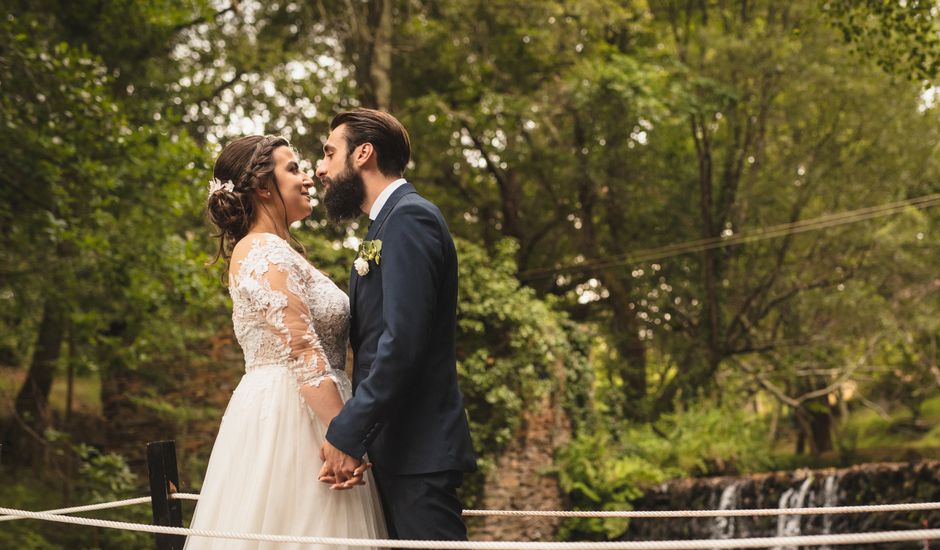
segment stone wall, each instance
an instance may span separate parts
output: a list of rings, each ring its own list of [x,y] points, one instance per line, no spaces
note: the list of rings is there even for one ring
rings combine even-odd
[[[547,397],[524,416],[518,436],[503,455],[497,460],[496,465],[486,478],[486,485],[480,507],[486,509],[519,509],[562,510],[564,506],[553,464],[554,450],[567,442],[570,435],[570,422],[562,410]],[[561,520],[554,518],[533,518],[487,517],[476,521],[471,521],[471,539],[476,540],[511,540],[551,541]]]
[[[918,462],[864,464],[842,469],[801,470],[735,477],[687,479],[675,481],[649,491],[642,499],[633,504],[637,510],[773,508],[801,508],[815,506],[839,506],[940,501],[940,461],[922,461]],[[927,511],[815,516],[792,516],[751,518],[633,519],[624,540],[727,538],[827,534],[930,528],[940,527],[940,510]],[[864,546],[878,549],[927,548],[923,542]]]

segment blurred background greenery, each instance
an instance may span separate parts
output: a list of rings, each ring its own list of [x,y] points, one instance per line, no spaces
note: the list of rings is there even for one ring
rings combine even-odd
[[[932,456],[940,446],[940,401],[937,209],[930,209],[938,184],[938,12],[932,1],[524,0],[107,1],[5,0],[0,37],[0,431],[4,441],[0,504],[35,509],[144,494],[144,444],[157,439],[177,440],[185,488],[198,489],[218,421],[243,367],[232,335],[222,265],[207,267],[214,245],[202,207],[214,157],[228,139],[251,132],[287,135],[312,169],[334,113],[358,105],[389,109],[410,129],[415,156],[406,176],[445,212],[460,252],[459,373],[483,470],[465,488],[468,505],[486,496],[486,475],[523,429],[527,410],[556,407],[568,437],[548,453],[568,508],[626,508],[649,484],[675,478]],[[149,545],[149,536],[16,521],[0,530],[0,546],[22,548],[123,548]],[[312,262],[343,286],[363,226],[327,226],[320,206],[296,231]],[[923,197],[921,206],[896,207],[883,216],[728,246],[764,228]],[[568,522],[559,537],[614,538],[625,528],[618,522]],[[147,521],[147,509],[108,512],[107,517]],[[693,242],[683,254],[662,247]]]

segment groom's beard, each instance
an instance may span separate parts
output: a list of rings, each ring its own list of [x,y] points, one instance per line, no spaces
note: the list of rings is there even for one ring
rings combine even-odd
[[[340,222],[357,218],[362,214],[361,207],[365,200],[365,185],[360,173],[353,169],[348,160],[345,169],[334,178],[324,178],[327,187],[324,196],[324,204],[328,219],[333,222]]]

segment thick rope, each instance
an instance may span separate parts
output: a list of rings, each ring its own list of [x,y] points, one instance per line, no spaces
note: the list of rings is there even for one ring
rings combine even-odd
[[[853,514],[859,513],[919,511],[940,509],[940,502],[848,506],[766,509],[691,510],[637,511],[543,511],[521,510],[463,510],[463,516],[522,516],[580,518],[691,518],[714,517],[742,517],[800,515]]]
[[[538,510],[500,510],[466,509],[462,511],[464,516],[554,517],[571,518],[684,518],[721,517],[744,517],[798,515],[818,515],[923,511],[940,509],[940,502],[928,502],[924,503],[907,503],[876,505],[816,507],[798,508],[754,509],[705,510],[623,511],[568,511]],[[180,500],[198,500],[200,494],[192,493],[172,493],[169,498]]]
[[[783,546],[870,544],[888,542],[922,541],[940,539],[940,529],[874,532],[867,533],[733,539],[623,542],[510,542],[488,541],[436,541],[361,539],[238,533],[234,532],[161,526],[66,516],[40,512],[32,512],[0,507],[0,514],[56,522],[163,534],[274,542],[284,542],[306,544],[340,545],[360,547],[411,548],[428,548],[446,550],[687,550],[745,548],[763,548]]]
[[[544,517],[583,518],[691,518],[714,517],[746,517],[796,515],[813,515],[902,512],[933,510],[940,509],[940,502],[875,505],[818,507],[773,509],[688,510],[640,511],[563,511],[541,510],[491,510],[469,509],[463,511],[463,516]],[[64,514],[109,509],[150,502],[152,497],[140,497],[132,499],[42,511],[48,514]],[[199,493],[174,493],[169,495],[173,500],[199,500]],[[14,516],[0,516],[0,522],[22,519]]]
[[[109,509],[132,505],[147,503],[151,502],[151,497],[143,497],[103,503],[42,511],[43,513],[54,514],[66,514],[80,512]],[[0,516],[0,522],[24,519],[24,518],[13,516]]]

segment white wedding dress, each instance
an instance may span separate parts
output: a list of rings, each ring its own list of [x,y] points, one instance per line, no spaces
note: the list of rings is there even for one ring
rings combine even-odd
[[[301,385],[318,385],[327,378],[334,382],[344,402],[350,397],[350,385],[344,369],[349,325],[349,298],[280,237],[268,233],[248,235],[237,248],[230,275],[234,330],[245,357],[246,370],[225,411],[190,527],[249,533],[362,538],[387,538],[375,485],[370,472],[366,474],[367,485],[335,492],[317,479],[322,463],[319,450],[327,429],[305,402],[300,392]],[[209,538],[190,536],[184,549],[268,550],[346,548]]]

